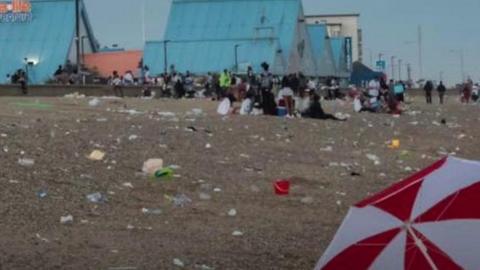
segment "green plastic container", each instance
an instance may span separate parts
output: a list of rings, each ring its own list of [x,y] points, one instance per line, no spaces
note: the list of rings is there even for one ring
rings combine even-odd
[[[156,179],[167,179],[172,177],[174,173],[174,171],[170,168],[164,168],[155,172],[154,177]]]

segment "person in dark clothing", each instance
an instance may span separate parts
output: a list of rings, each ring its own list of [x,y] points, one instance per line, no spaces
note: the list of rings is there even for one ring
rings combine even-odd
[[[426,100],[427,104],[432,104],[432,92],[434,87],[432,81],[427,81],[426,85],[424,87],[425,94],[426,96]]]
[[[439,95],[440,104],[444,104],[444,96],[446,91],[446,87],[444,85],[442,81],[440,81],[440,83],[438,87],[437,86],[437,91]]]
[[[313,100],[309,108],[308,109],[302,116],[308,118],[325,120],[346,121],[346,119],[340,119],[331,114],[329,114],[325,113],[320,103],[320,96],[316,94],[313,94]]]

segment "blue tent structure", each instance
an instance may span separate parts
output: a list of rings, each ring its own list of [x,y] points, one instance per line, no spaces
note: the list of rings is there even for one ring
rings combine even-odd
[[[144,55],[144,64],[148,66],[153,75],[164,72],[165,68],[164,63],[166,58],[168,67],[174,64],[175,69],[181,72],[188,71],[199,74],[204,74],[208,72],[218,72],[224,69],[243,71],[250,65],[258,73],[261,69],[261,62],[267,62],[270,66],[272,72],[276,74],[284,74],[296,72],[302,72],[306,75],[312,76],[316,75],[316,66],[312,56],[311,45],[304,20],[304,14],[301,0],[173,0],[163,41],[150,41],[145,44]]]
[[[363,64],[359,62],[354,62],[353,65],[352,72],[350,80],[350,83],[355,85],[358,86],[365,86],[371,80],[377,78],[384,77],[385,75],[384,73],[380,72],[376,72],[371,69]]]
[[[3,81],[7,74],[11,74],[20,69],[27,69],[28,73],[29,83],[34,84],[41,84],[50,79],[59,65],[64,65],[69,58],[73,63],[76,62],[75,27],[76,23],[75,16],[75,0],[30,0],[31,4],[31,15],[27,21],[3,22],[0,25],[0,75]],[[83,37],[83,48],[85,52],[95,52],[98,46],[93,34],[83,2],[80,2],[81,34]],[[28,62],[34,65],[27,65]]]
[[[312,50],[317,69],[317,75],[321,77],[332,77],[336,75],[336,65],[333,57],[333,53],[331,45],[328,34],[327,26],[324,24],[314,24],[306,26],[310,37]]]

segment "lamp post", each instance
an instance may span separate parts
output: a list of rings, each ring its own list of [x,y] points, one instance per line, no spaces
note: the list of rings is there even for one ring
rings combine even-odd
[[[395,72],[394,67],[394,63],[396,56],[391,56],[391,79],[394,80],[395,75],[394,70]]]
[[[235,72],[238,73],[238,49],[240,46],[240,44],[236,44],[234,47],[234,51],[235,63]]]
[[[399,75],[398,80],[400,80],[401,82],[402,78],[402,59],[398,59],[398,71]]]
[[[167,44],[171,41],[169,40],[164,40],[164,69],[164,73],[165,75],[168,74],[168,66],[167,49]]]
[[[81,62],[80,55],[80,36],[79,38],[80,32],[80,0],[75,0],[75,8],[76,28],[75,40],[76,44],[76,59],[77,71],[81,70],[80,69],[80,60]]]

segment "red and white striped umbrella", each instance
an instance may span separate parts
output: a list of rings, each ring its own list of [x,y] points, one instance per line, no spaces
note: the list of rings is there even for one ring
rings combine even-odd
[[[454,270],[459,269],[476,270],[480,269],[480,162],[464,160],[448,157],[404,180],[382,192],[367,199],[352,207],[332,242],[316,266],[315,270],[360,270],[367,269],[390,270],[444,270]]]

